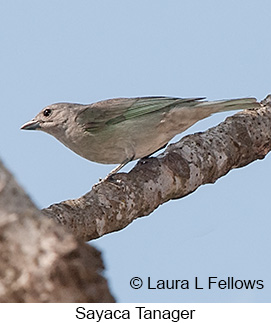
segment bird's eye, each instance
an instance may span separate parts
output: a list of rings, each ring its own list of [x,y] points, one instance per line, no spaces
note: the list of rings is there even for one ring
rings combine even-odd
[[[51,109],[46,109],[43,111],[43,115],[46,117],[48,117],[51,113],[52,112]]]

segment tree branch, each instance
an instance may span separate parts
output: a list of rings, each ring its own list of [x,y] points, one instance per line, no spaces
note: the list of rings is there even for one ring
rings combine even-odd
[[[108,289],[107,283],[101,274],[103,265],[99,251],[77,239],[63,227],[56,225],[54,221],[42,216],[22,189],[15,181],[13,177],[0,162],[0,286],[0,302],[113,302],[114,300]]]
[[[168,146],[164,153],[155,158],[148,158],[140,160],[137,164],[128,174],[122,173],[117,174],[108,180],[93,187],[91,191],[77,199],[65,201],[42,210],[43,214],[52,218],[69,228],[76,236],[86,240],[94,239],[108,233],[119,230],[125,227],[137,218],[148,215],[160,205],[171,199],[181,198],[193,192],[200,186],[207,183],[214,183],[217,179],[226,174],[232,169],[242,167],[257,159],[263,159],[271,149],[271,119],[270,96],[262,102],[262,108],[242,111],[227,119],[219,125],[204,132],[186,136],[178,142]]]

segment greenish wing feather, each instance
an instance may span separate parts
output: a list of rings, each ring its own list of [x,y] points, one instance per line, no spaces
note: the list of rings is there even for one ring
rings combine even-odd
[[[106,126],[117,124],[124,121],[142,116],[160,110],[166,110],[171,108],[176,105],[191,103],[193,105],[202,98],[189,99],[185,99],[165,97],[143,97],[141,98],[124,98],[101,101],[90,105],[77,116],[77,121],[84,126],[85,130],[91,132],[95,132],[100,130]]]

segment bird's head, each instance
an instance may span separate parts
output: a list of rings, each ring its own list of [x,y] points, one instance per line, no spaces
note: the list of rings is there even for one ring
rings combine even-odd
[[[63,103],[57,103],[48,106],[41,110],[34,118],[23,125],[20,129],[27,130],[40,130],[48,133],[54,135],[61,132],[65,131],[68,126],[70,122],[74,121],[78,110],[83,106],[79,104]]]

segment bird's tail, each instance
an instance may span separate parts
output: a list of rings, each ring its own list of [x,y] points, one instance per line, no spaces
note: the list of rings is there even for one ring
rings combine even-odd
[[[254,98],[243,98],[239,99],[222,100],[216,101],[202,101],[197,103],[202,107],[206,106],[206,108],[214,108],[215,112],[219,112],[235,110],[239,110],[257,108],[261,106],[261,104]]]

